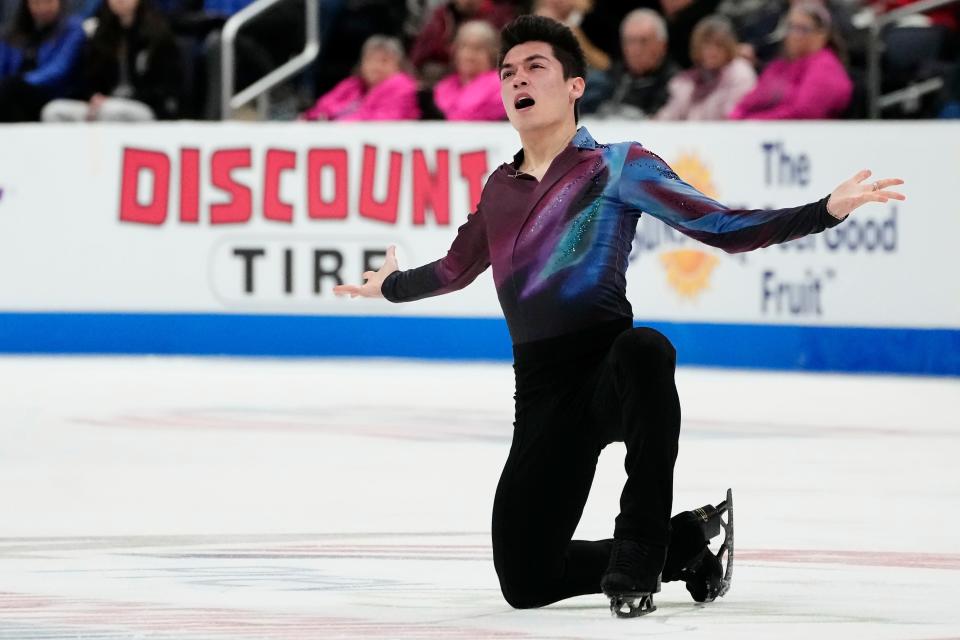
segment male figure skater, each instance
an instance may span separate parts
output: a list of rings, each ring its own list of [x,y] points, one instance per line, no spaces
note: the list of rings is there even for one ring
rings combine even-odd
[[[495,495],[492,522],[493,557],[503,596],[515,608],[539,607],[576,595],[603,592],[610,598],[611,612],[626,617],[654,611],[652,597],[662,581],[683,580],[696,601],[710,601],[727,590],[720,559],[708,551],[709,538],[720,533],[720,515],[730,507],[730,500],[671,517],[673,479],[680,425],[680,406],[674,381],[675,350],[666,337],[651,328],[633,327],[633,311],[625,295],[625,272],[638,218],[644,211],[691,237],[730,252],[748,251],[832,228],[861,204],[905,197],[886,188],[903,182],[891,178],[865,184],[870,171],[861,171],[818,202],[776,210],[731,210],[683,182],[660,157],[636,142],[601,144],[577,124],[577,102],[584,92],[585,62],[577,40],[567,27],[546,17],[522,16],[503,29],[500,64],[502,98],[511,124],[519,132],[522,148],[511,163],[500,165],[489,177],[476,210],[459,229],[445,257],[414,269],[400,270],[392,245],[381,270],[364,272],[365,284],[335,286],[335,293],[407,302],[462,289],[492,264],[495,287],[512,336],[516,390],[513,440]],[[613,440],[625,442],[627,476],[612,539],[594,541],[572,540],[591,486],[600,450]]]

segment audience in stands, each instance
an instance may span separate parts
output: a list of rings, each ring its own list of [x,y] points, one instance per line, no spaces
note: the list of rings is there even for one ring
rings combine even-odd
[[[498,30],[516,16],[515,8],[508,4],[497,3],[492,0],[449,0],[435,9],[420,31],[412,46],[410,57],[413,64],[420,72],[422,78],[431,85],[449,72],[451,46],[459,25],[470,20],[482,20],[490,22]]]
[[[839,46],[833,31],[830,14],[824,6],[817,2],[802,2],[795,5],[789,13],[782,57],[775,60],[762,72],[757,85],[731,112],[730,119],[822,119],[838,117],[850,103],[853,85],[838,54]]]
[[[568,26],[577,38],[583,50],[588,67],[594,69],[605,71],[611,67],[611,59],[609,55],[590,40],[580,26],[591,5],[590,0],[538,0],[534,12],[538,15],[549,17]]]
[[[65,17],[60,0],[22,0],[6,32],[0,40],[0,122],[37,121],[43,108],[50,100],[68,95],[75,89],[85,37],[79,18]]]
[[[738,43],[731,22],[718,14],[703,19],[696,26],[691,36],[690,56],[695,66],[674,76],[669,83],[670,100],[654,117],[663,120],[724,120],[742,98],[753,89],[757,81],[757,76],[751,64],[737,55]]]
[[[624,18],[621,29],[621,36],[623,60],[615,62],[608,72],[596,72],[588,74],[586,89],[581,104],[581,109],[584,114],[625,117],[651,117],[667,103],[669,97],[668,84],[679,69],[667,54],[668,33],[665,21],[659,14],[649,9],[636,9]]]
[[[532,12],[556,19],[571,28],[584,49],[589,69],[581,111],[587,116],[632,118],[695,119],[744,118],[848,118],[865,116],[868,104],[866,58],[870,22],[879,13],[914,4],[918,0],[315,0],[320,3],[321,49],[310,68],[270,91],[273,118],[359,119],[502,119],[503,114],[491,45],[501,27],[518,14]],[[0,121],[37,120],[43,112],[48,119],[119,119],[221,118],[221,29],[225,21],[253,0],[0,0]],[[958,113],[957,79],[960,69],[960,5],[937,8],[902,20],[882,32],[887,48],[881,60],[884,94],[930,78],[943,78],[945,88],[884,111],[886,117],[950,116]],[[235,43],[234,94],[284,63],[304,46],[304,0],[283,0],[242,28]],[[113,30],[92,20],[84,23],[90,43],[84,47],[78,19],[122,11],[108,7],[150,1],[153,10]],[[752,81],[748,66],[761,76],[754,88],[736,101]],[[162,16],[169,28],[157,27],[156,15]],[[413,65],[402,62],[408,52]]]
[[[759,68],[764,67],[781,54],[787,33],[788,15],[792,7],[800,2],[812,0],[722,0],[716,11],[732,20],[741,43],[739,54]],[[832,28],[838,32],[838,36],[848,51],[852,46],[855,57],[860,61],[865,60],[866,32],[853,26],[853,11],[860,0],[813,0],[828,10],[831,16]]]
[[[149,0],[106,0],[100,11],[96,30],[86,45],[83,63],[82,100],[62,99],[53,100],[44,107],[41,118],[45,121],[76,121],[93,120],[116,121],[143,121],[175,119],[179,116],[180,95],[183,82],[180,54],[168,25],[162,16],[149,5]]]
[[[668,55],[680,67],[685,69],[691,67],[693,63],[691,59],[690,50],[691,35],[696,25],[704,18],[714,13],[720,0],[659,0],[660,9],[667,22],[668,30]]]
[[[427,88],[419,92],[421,111],[424,119],[469,120],[501,120],[507,117],[501,98],[499,74],[496,67],[498,52],[498,33],[489,23],[482,21],[469,21],[460,26],[453,44],[453,54],[454,72],[437,83],[433,89]]]
[[[402,45],[398,39],[384,36],[372,36],[364,43],[358,73],[344,80],[317,101],[314,106],[302,114],[305,120],[335,120],[339,121],[382,120],[404,120],[419,119],[420,112],[417,102],[417,84],[415,79],[403,71],[405,60]]]

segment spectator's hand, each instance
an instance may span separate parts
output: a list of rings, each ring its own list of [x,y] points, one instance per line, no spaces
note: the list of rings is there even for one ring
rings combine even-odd
[[[338,297],[348,294],[353,298],[359,296],[373,298],[382,298],[381,286],[385,278],[391,273],[398,270],[398,265],[395,254],[395,245],[390,245],[387,250],[386,258],[381,268],[377,272],[369,271],[363,272],[362,277],[367,281],[362,285],[336,285],[333,289],[335,293]]]
[[[103,103],[107,98],[103,94],[97,93],[90,98],[87,119],[92,120],[96,119],[96,117]]]
[[[840,184],[831,194],[827,202],[827,211],[836,218],[843,218],[861,205],[872,201],[886,203],[889,199],[906,200],[905,196],[897,192],[885,190],[891,186],[904,184],[903,180],[895,178],[883,179],[864,184],[863,183],[871,174],[871,170],[862,170],[846,181]]]

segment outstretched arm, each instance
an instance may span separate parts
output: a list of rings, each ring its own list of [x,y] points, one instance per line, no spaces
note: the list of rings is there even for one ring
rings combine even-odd
[[[705,195],[681,179],[661,158],[635,142],[627,152],[620,185],[620,199],[630,207],[648,213],[688,236],[731,253],[748,251],[799,238],[837,225],[854,209],[869,201],[885,202],[890,198],[904,200],[904,195],[884,189],[904,182],[898,179],[881,180],[868,186],[860,184],[870,175],[870,171],[862,171],[840,185],[828,196],[818,201],[800,206],[772,210],[730,208]]]
[[[451,292],[464,288],[490,265],[485,222],[479,207],[477,212],[470,214],[466,222],[458,228],[458,233],[445,257],[413,269],[399,270],[396,259],[394,246],[389,247],[383,267],[377,272],[366,272],[362,275],[367,281],[362,286],[350,285],[339,285],[333,288],[337,295],[349,294],[353,297],[382,297],[393,302],[407,302]]]

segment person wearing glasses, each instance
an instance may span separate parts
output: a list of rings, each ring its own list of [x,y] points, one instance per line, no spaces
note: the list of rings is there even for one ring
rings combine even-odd
[[[788,15],[786,35],[783,46],[783,56],[771,62],[761,74],[756,87],[737,104],[729,115],[730,119],[781,120],[788,119],[829,119],[839,117],[848,106],[852,97],[853,85],[840,58],[841,44],[833,28],[830,13],[822,4],[815,2],[801,2],[792,7]]]

